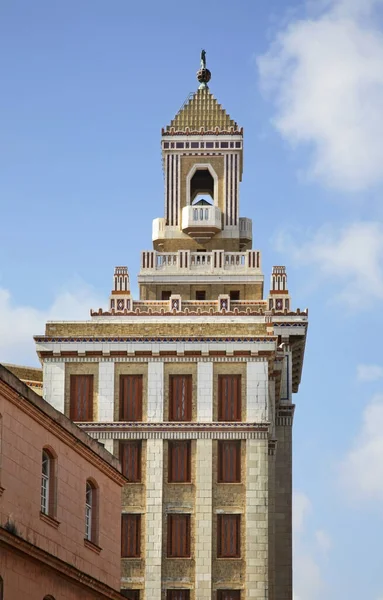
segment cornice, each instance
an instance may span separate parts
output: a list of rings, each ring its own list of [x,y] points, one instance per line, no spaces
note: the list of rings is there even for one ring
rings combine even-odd
[[[75,583],[82,586],[88,590],[93,590],[103,598],[110,600],[123,600],[123,596],[118,592],[112,588],[55,556],[36,546],[16,535],[10,533],[0,526],[0,546],[8,547],[24,555],[40,562]]]
[[[79,439],[65,429],[58,423],[48,415],[47,415],[17,392],[10,392],[8,385],[0,380],[0,392],[5,398],[22,411],[49,431],[68,446],[76,451],[80,455],[115,482],[121,486],[125,484],[126,480],[122,474],[96,454]]]

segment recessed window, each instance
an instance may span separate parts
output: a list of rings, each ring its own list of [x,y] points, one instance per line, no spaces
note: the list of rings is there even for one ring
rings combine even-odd
[[[120,382],[119,413],[119,420],[131,422],[142,421],[142,391],[143,387],[142,382],[142,375],[120,375]]]
[[[218,515],[217,530],[217,554],[219,558],[240,558],[240,530],[241,516],[236,514],[224,514],[222,515]]]
[[[170,558],[190,558],[190,514],[168,514],[167,523],[167,556]]]
[[[219,375],[218,380],[218,421],[241,421],[241,375]]]
[[[199,143],[197,142],[191,142],[191,144],[190,145],[192,149],[200,148],[199,147]]]
[[[241,598],[241,591],[239,590],[217,590],[217,600],[240,600]]]
[[[70,420],[78,422],[88,422],[93,420],[93,375],[70,375]]]
[[[130,482],[135,483],[141,482],[141,451],[142,441],[125,441],[120,443],[120,459],[122,467],[122,473]]]
[[[186,589],[168,589],[167,592],[166,596],[166,600],[190,600],[190,590]]]
[[[169,379],[170,394],[169,395],[169,421],[191,421],[192,415],[192,375],[171,375]]]
[[[206,148],[214,148],[214,143],[212,142],[206,142]]]
[[[55,509],[55,495],[56,491],[55,489],[56,485],[55,472],[55,459],[49,450],[44,449],[42,453],[42,462],[41,485],[41,508],[40,506],[41,513],[54,517]]]
[[[235,147],[237,148],[241,148],[241,142],[235,142]]]
[[[3,599],[4,586],[2,577],[0,575],[0,600],[4,600]]]
[[[241,441],[218,441],[218,483],[240,483],[241,479]]]
[[[172,483],[186,483],[191,481],[191,445],[190,441],[169,441],[168,446],[168,481]]]
[[[168,300],[169,300],[172,293],[173,292],[169,291],[166,290],[161,292],[161,298],[163,301]]]
[[[141,514],[134,514],[122,513],[122,520],[121,543],[121,554],[122,558],[139,558],[141,555]]]
[[[167,149],[169,148],[169,142],[164,142],[164,148]]]
[[[121,589],[120,592],[122,596],[129,599],[130,600],[140,600],[140,590],[136,589]]]
[[[221,148],[228,148],[229,146],[228,142],[221,142]]]
[[[184,142],[177,142],[176,144],[176,148],[179,149],[185,148],[184,147]]]
[[[240,291],[238,290],[234,290],[230,291],[230,300],[235,301],[241,300],[240,299]]]
[[[196,300],[199,300],[204,301],[206,298],[206,291],[204,290],[198,290],[200,291],[196,291]]]
[[[88,480],[86,483],[85,504],[85,539],[97,545],[98,539],[98,500],[97,496],[98,490],[95,485],[92,481]]]

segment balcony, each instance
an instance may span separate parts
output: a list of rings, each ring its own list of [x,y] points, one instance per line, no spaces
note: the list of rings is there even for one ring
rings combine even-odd
[[[182,231],[190,236],[190,237],[205,240],[211,239],[212,237],[222,229],[222,221],[221,210],[217,207],[204,202],[203,200],[194,205],[187,206],[182,209]]]

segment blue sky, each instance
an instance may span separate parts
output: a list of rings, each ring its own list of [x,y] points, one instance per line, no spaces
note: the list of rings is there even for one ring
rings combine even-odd
[[[241,193],[241,215],[253,218],[254,247],[262,251],[266,282],[273,264],[286,264],[294,307],[310,309],[310,326],[302,384],[296,399],[294,463],[295,513],[295,595],[297,600],[382,599],[381,550],[383,483],[383,361],[379,338],[382,330],[383,268],[382,184],[383,180],[383,45],[381,0],[254,1],[198,0],[192,3],[118,0],[47,1],[3,0],[0,9],[1,96],[0,183],[1,218],[0,259],[0,361],[37,364],[31,335],[43,332],[46,319],[87,318],[90,309],[106,304],[115,264],[128,264],[134,291],[141,250],[151,248],[151,220],[163,214],[163,186],[159,134],[197,85],[195,77],[201,48],[206,48],[208,65],[212,72],[211,91],[245,130],[245,167]]]

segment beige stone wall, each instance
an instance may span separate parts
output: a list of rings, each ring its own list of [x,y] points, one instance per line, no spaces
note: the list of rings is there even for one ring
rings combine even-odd
[[[198,391],[197,384],[197,363],[164,363],[164,410],[163,421],[169,421],[169,395],[170,375],[192,375],[192,421],[197,421],[197,395]]]
[[[276,436],[278,441],[275,462],[275,577],[275,598],[278,600],[292,600],[292,482],[292,426],[282,426],[277,423],[276,432]]]
[[[246,598],[263,600],[268,597],[267,593],[268,585],[268,545],[269,541],[268,534],[268,440],[247,440],[247,475],[246,508],[247,533],[246,542],[247,563],[246,567]],[[283,597],[276,595],[279,600]]]
[[[161,600],[161,573],[162,551],[162,512],[163,500],[162,496],[163,486],[163,441],[160,439],[151,439],[147,441],[146,496],[146,526],[145,533],[146,537],[145,546],[145,596],[146,600]]]
[[[181,295],[183,300],[195,300],[196,291],[204,290],[206,293],[206,300],[217,300],[220,294],[230,294],[231,291],[240,291],[240,300],[262,300],[263,294],[263,288],[262,284],[238,284],[234,283],[232,284],[163,284],[159,285],[153,284],[141,284],[140,289],[140,300],[162,300],[162,291],[171,291],[172,293]]]
[[[215,250],[224,250],[228,252],[240,252],[238,251],[252,248],[250,243],[246,248],[240,248],[240,242],[239,238],[224,238],[217,235],[210,239],[203,242],[202,244],[185,235],[178,238],[167,239],[163,238],[153,243],[153,249],[162,252],[175,252],[179,250],[189,250],[193,251],[202,250],[210,251]]]
[[[268,486],[269,499],[268,512],[269,521],[268,536],[269,543],[268,548],[269,574],[269,595],[268,600],[278,600],[275,594],[275,519],[275,453],[273,452],[269,457]]]
[[[93,420],[98,421],[98,401],[99,379],[99,363],[83,362],[81,363],[65,363],[65,388],[64,409],[64,413],[68,418],[70,415],[70,375],[93,375]]]
[[[247,378],[247,366],[246,362],[234,362],[232,363],[227,362],[223,363],[214,363],[213,370],[213,421],[218,421],[218,379],[219,375],[227,375],[229,374],[241,376],[241,397],[242,417],[242,421],[246,422],[246,400]]]
[[[115,363],[114,382],[114,420],[119,421],[119,405],[120,383],[120,375],[142,375],[143,380],[142,383],[142,420],[147,422],[147,409],[148,371],[148,367],[147,363]]]
[[[212,470],[213,448],[213,441],[199,439],[196,444],[196,480],[195,519],[195,528],[196,532],[195,541],[195,595],[198,600],[211,600],[212,588],[212,515],[213,503],[212,499],[213,479],[214,467]]]

